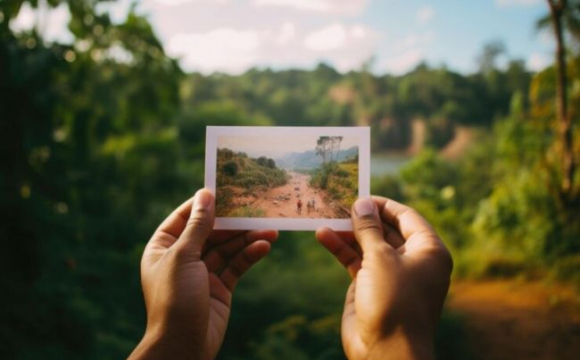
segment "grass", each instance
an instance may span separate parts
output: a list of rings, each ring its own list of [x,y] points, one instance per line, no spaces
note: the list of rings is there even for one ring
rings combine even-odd
[[[246,217],[250,218],[259,217],[264,217],[265,213],[262,209],[259,209],[248,206],[243,206],[232,211],[228,216],[233,217]]]

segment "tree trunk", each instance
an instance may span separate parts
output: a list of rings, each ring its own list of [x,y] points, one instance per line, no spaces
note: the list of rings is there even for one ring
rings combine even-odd
[[[572,122],[568,110],[567,83],[567,72],[566,59],[563,29],[563,14],[567,4],[567,0],[547,0],[550,8],[552,24],[556,39],[556,59],[557,81],[556,104],[556,110],[558,125],[558,131],[562,161],[562,180],[560,194],[565,203],[569,203],[573,201],[575,196],[574,191],[574,181],[575,165],[573,148],[572,127]]]

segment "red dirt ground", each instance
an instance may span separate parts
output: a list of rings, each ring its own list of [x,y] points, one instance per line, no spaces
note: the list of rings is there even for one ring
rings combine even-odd
[[[570,287],[562,285],[547,285],[540,282],[527,282],[512,280],[502,280],[500,281],[470,282],[459,282],[452,285],[448,302],[448,308],[464,316],[470,344],[474,354],[481,360],[573,360],[580,359],[580,296]]]

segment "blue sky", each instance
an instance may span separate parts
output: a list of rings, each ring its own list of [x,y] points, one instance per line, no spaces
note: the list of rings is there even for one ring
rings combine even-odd
[[[179,58],[183,68],[188,71],[240,73],[254,66],[275,68],[312,68],[322,61],[329,63],[341,71],[359,69],[364,62],[373,57],[373,72],[401,74],[410,70],[423,60],[434,66],[445,65],[456,71],[468,73],[476,70],[476,58],[486,42],[503,40],[508,51],[507,57],[523,59],[531,70],[540,70],[552,61],[553,42],[548,32],[541,33],[535,30],[536,20],[548,12],[546,0],[440,0],[424,1],[402,0],[144,0],[138,2],[138,11],[147,15],[169,54]],[[44,30],[49,39],[67,40],[66,20],[68,11],[64,7],[51,11],[53,19],[44,19]],[[39,14],[25,8],[11,25],[14,30],[23,29],[38,21]],[[116,4],[102,6],[102,11],[110,11],[114,19],[121,20],[126,13],[131,0],[120,0]]]

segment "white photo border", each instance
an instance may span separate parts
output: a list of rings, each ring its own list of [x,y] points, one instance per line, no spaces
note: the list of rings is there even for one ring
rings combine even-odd
[[[370,198],[370,127],[288,127],[266,126],[206,126],[205,172],[205,187],[209,189],[216,195],[216,173],[218,136],[267,136],[272,134],[288,136],[318,135],[323,136],[353,136],[359,138],[358,198]],[[299,231],[315,230],[322,227],[328,227],[336,231],[352,231],[352,224],[351,219],[331,219],[319,218],[315,219],[303,218],[254,218],[232,217],[216,217],[213,229],[228,230],[248,230],[267,229]]]

